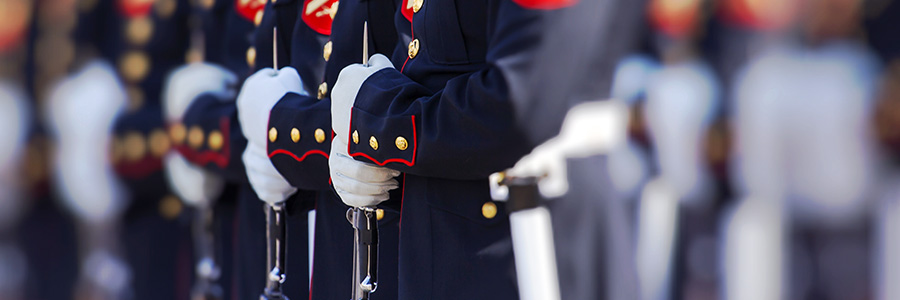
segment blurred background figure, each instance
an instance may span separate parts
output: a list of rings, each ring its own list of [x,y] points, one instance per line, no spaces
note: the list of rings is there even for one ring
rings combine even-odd
[[[727,242],[725,263],[727,286],[725,293],[729,299],[865,299],[873,297],[873,239],[871,202],[880,186],[872,120],[880,68],[876,58],[858,38],[864,7],[862,1],[846,0],[783,1],[763,18],[784,20],[782,29],[771,32],[771,42],[737,74],[734,92],[737,139],[735,181],[741,201],[725,224]]]

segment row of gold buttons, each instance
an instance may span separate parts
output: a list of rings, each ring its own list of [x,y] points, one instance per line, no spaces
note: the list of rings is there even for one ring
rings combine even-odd
[[[191,127],[190,131],[187,131],[184,125],[179,123],[170,127],[169,132],[169,136],[173,142],[177,145],[184,143],[186,138],[189,146],[195,149],[200,148],[203,144],[205,139],[210,149],[216,151],[220,150],[224,144],[224,136],[220,131],[216,130],[211,131],[208,136],[204,136],[204,133],[201,127],[195,125]]]
[[[398,149],[402,151],[408,149],[408,143],[406,139],[402,136],[398,136],[395,140],[395,145]],[[370,147],[374,150],[378,150],[379,146],[377,138],[373,136],[370,136],[369,143]],[[357,130],[354,130],[352,134],[352,139],[355,145],[359,143],[359,134]]]
[[[314,136],[317,143],[323,143],[326,138],[325,132],[322,128],[317,128],[314,132]],[[275,127],[271,127],[268,133],[268,138],[270,142],[275,142],[278,137],[278,131]],[[291,132],[291,140],[295,143],[299,142],[301,137],[299,129],[295,128],[292,128],[290,134]]]

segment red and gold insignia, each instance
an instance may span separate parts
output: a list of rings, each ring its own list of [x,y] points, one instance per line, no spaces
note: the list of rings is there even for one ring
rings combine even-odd
[[[414,13],[413,8],[414,4],[414,0],[403,0],[401,12],[404,17],[409,21],[411,22],[412,21],[412,17]]]
[[[512,0],[516,3],[525,8],[529,9],[533,9],[550,10],[563,8],[571,6],[578,2],[578,0]]]
[[[694,30],[699,17],[701,0],[652,0],[649,6],[649,17],[653,25],[658,31],[675,38],[683,37],[692,34]]]
[[[720,7],[719,12],[728,22],[750,28],[763,30],[770,29],[778,29],[787,26],[796,10],[790,1],[768,0],[726,0]]]
[[[30,20],[31,12],[31,7],[28,1],[24,0],[8,0],[3,2],[5,2],[5,9],[0,9],[0,53],[3,53],[19,45],[23,40],[26,34],[28,24]],[[4,5],[0,5],[2,8]]]
[[[237,11],[239,15],[249,21],[254,22],[257,15],[262,9],[263,11],[266,1],[264,0],[235,0],[235,6]]]
[[[339,0],[305,0],[304,7],[302,14],[302,19],[310,28],[323,35],[330,35],[331,33],[332,22],[337,11],[339,3]]]
[[[147,16],[151,10],[155,1],[153,0],[119,0],[118,5],[120,13],[129,18],[133,18],[138,17]]]

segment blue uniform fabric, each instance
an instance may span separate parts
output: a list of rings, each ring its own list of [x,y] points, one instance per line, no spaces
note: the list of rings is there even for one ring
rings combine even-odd
[[[333,136],[331,128],[330,104],[328,87],[333,86],[341,69],[349,64],[361,62],[363,25],[368,20],[370,55],[376,53],[390,53],[397,40],[392,18],[393,14],[400,5],[400,1],[367,0],[363,1],[342,1],[332,23],[330,40],[322,39],[310,27],[315,27],[299,19],[293,33],[290,64],[299,70],[306,67],[311,61],[325,63],[324,77],[309,77],[300,72],[310,96],[304,96],[292,93],[285,96],[275,105],[270,114],[269,126],[278,129],[279,138],[268,143],[268,152],[273,165],[295,187],[316,191],[316,220],[311,299],[345,300],[351,297],[351,263],[353,244],[353,230],[346,218],[347,208],[330,187],[328,168],[328,157]],[[380,206],[383,212],[383,218],[379,220],[379,277],[378,288],[370,299],[397,299],[397,249],[399,233],[399,202],[393,201]],[[311,1],[305,1],[301,13],[315,14],[316,8],[310,6]],[[289,134],[295,128],[301,134],[296,143]],[[392,198],[399,199],[399,191],[395,191]],[[326,50],[326,43],[330,43],[330,49]],[[409,22],[404,27],[409,28]]]

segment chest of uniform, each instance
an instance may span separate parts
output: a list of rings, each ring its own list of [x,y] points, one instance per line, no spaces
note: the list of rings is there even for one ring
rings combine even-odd
[[[478,0],[403,0],[401,15],[412,23],[412,39],[408,45],[408,55],[410,60],[414,60],[422,56],[437,64],[465,64],[483,62],[487,45],[489,8],[492,1]]]

